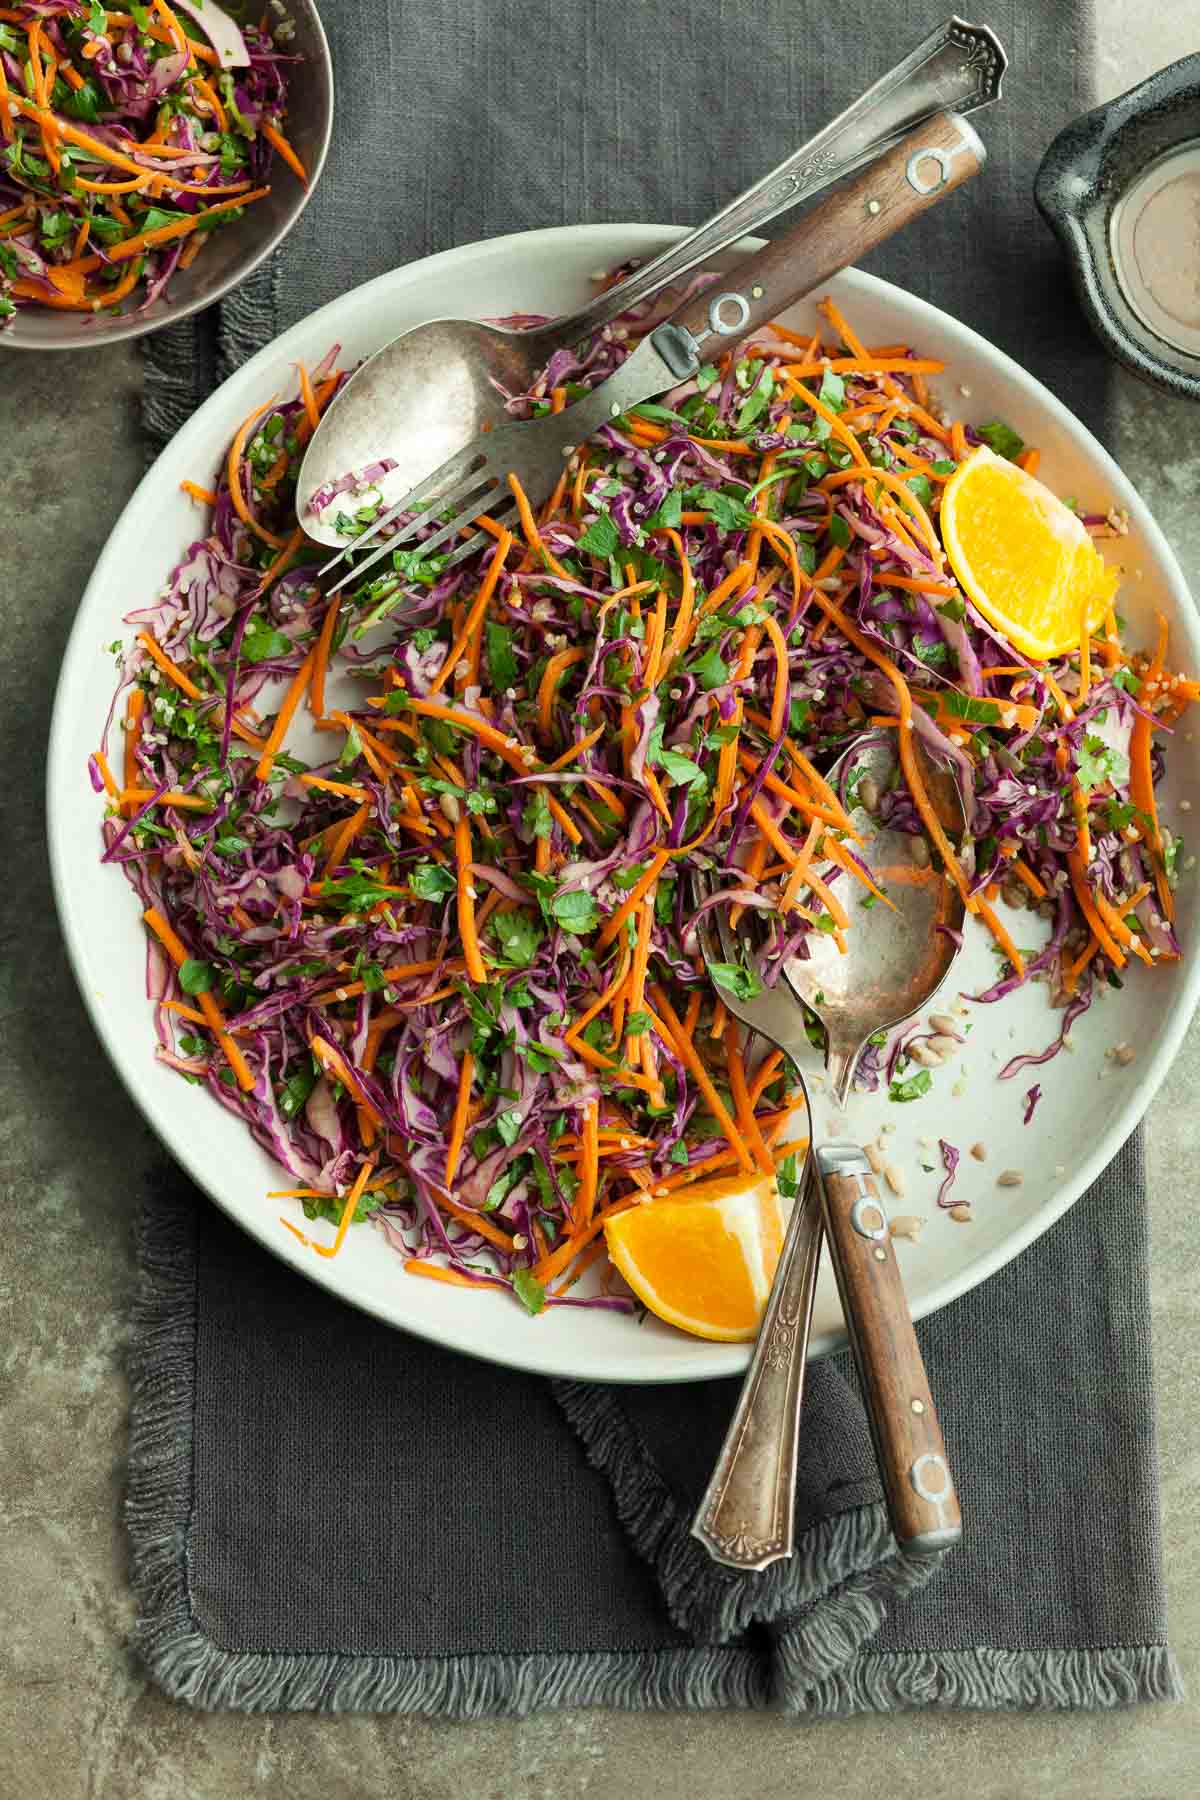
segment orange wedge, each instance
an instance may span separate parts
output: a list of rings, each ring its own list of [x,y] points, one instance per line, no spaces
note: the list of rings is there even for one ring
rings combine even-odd
[[[940,517],[943,540],[954,575],[977,608],[1012,644],[1033,660],[1046,661],[1079,646],[1085,617],[1090,632],[1099,627],[1119,580],[1118,571],[1105,565],[1079,518],[1045,484],[982,445],[962,464],[944,489]]]
[[[609,1256],[639,1299],[657,1316],[686,1332],[711,1340],[736,1341],[752,1338],[757,1332],[781,1251],[786,1222],[776,1184],[771,1176],[748,1177],[742,1174],[698,1183],[683,1196],[650,1201],[615,1217],[604,1227]]]

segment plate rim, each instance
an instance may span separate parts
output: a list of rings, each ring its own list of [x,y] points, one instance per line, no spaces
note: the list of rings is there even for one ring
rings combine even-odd
[[[54,902],[73,976],[93,1028],[118,1078],[159,1141],[202,1191],[230,1218],[277,1257],[339,1298],[389,1325],[499,1366],[566,1379],[664,1384],[716,1379],[744,1372],[751,1346],[696,1340],[695,1354],[659,1372],[631,1352],[624,1360],[609,1358],[603,1372],[560,1354],[549,1367],[532,1340],[526,1352],[484,1347],[478,1330],[456,1331],[454,1309],[446,1309],[444,1331],[430,1330],[422,1320],[399,1320],[368,1297],[347,1294],[332,1263],[306,1256],[301,1246],[271,1228],[273,1215],[256,1219],[226,1200],[200,1158],[174,1143],[153,1099],[139,1090],[87,980],[68,887],[72,869],[58,818],[57,793],[80,775],[69,764],[67,703],[76,665],[89,654],[90,598],[107,585],[109,566],[118,562],[122,532],[156,489],[165,448],[141,478],[112,527],[80,598],[55,684],[46,766],[47,845]],[[171,453],[205,440],[207,416],[231,384],[252,388],[259,372],[284,359],[324,321],[335,340],[338,310],[379,290],[400,290],[434,271],[518,249],[525,255],[561,244],[627,238],[631,254],[681,238],[686,228],[652,223],[616,221],[547,227],[478,240],[431,254],[359,284],[307,315],[260,349],[212,392],[170,442]],[[962,1265],[912,1302],[915,1321],[939,1311],[1003,1268],[1061,1218],[1101,1174],[1142,1119],[1174,1062],[1200,999],[1199,954],[1183,965],[1182,984],[1165,1035],[1109,1127],[1082,1160],[1076,1175],[997,1245]],[[898,294],[934,336],[948,322],[994,369],[997,378],[1033,395],[1068,436],[1081,441],[1099,476],[1130,497],[1131,510],[1184,619],[1191,653],[1200,664],[1200,633],[1188,584],[1170,544],[1132,483],[1094,434],[1037,378],[957,316],[880,277],[852,267],[835,277],[883,300]],[[845,1348],[845,1333],[826,1333],[810,1344],[810,1361]],[[735,249],[749,252],[764,241],[747,237]]]

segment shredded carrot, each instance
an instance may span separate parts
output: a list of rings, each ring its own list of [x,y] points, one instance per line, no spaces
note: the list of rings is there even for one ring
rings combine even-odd
[[[1092,934],[1108,959],[1118,969],[1124,967],[1126,960],[1120,947],[1113,938],[1093,901],[1093,894],[1086,877],[1086,866],[1078,851],[1070,851],[1067,858],[1072,886],[1078,903]]]
[[[350,845],[370,816],[371,806],[369,802],[365,802],[341,824],[331,839],[325,866],[327,875],[342,864]]]
[[[502,571],[513,542],[511,534],[505,530],[498,541],[479,591],[471,607],[461,631],[449,649],[440,669],[428,688],[427,697],[432,698],[438,694],[454,670],[467,647],[479,630],[497,586]]]
[[[1013,871],[1029,890],[1036,899],[1045,899],[1047,892],[1045,886],[1024,860],[1018,856],[1013,859],[1011,866]]]
[[[670,857],[670,852],[663,850],[655,854],[621,905],[611,914],[596,939],[596,950],[601,951],[611,942],[657,882]]]
[[[93,760],[102,777],[104,785],[110,799],[115,803],[119,803],[123,797],[113,776],[106,757],[102,750],[97,750],[93,755]],[[147,797],[154,791],[148,790]]]
[[[310,1246],[317,1254],[327,1258],[333,1258],[339,1253],[359,1202],[375,1165],[374,1158],[368,1158],[361,1165],[346,1198],[332,1245],[327,1246],[312,1242]]]
[[[749,1173],[754,1172],[754,1165],[735,1124],[712,1082],[692,1041],[687,1038],[666,994],[661,988],[656,987],[650,991],[655,1009],[650,1015],[653,1027],[665,1044],[672,1049],[692,1074],[712,1114],[724,1133],[741,1166]]]
[[[599,1114],[597,1102],[593,1099],[584,1106],[579,1176],[580,1185],[573,1207],[574,1222],[577,1228],[585,1228],[591,1221],[598,1193],[599,1167],[598,1129]]]
[[[738,1033],[730,1026],[724,1033],[725,1061],[738,1124],[749,1145],[751,1153],[760,1170],[767,1174],[774,1174],[774,1162],[764,1142],[751,1102],[741,1047],[738,1042]]]
[[[320,421],[320,416],[310,378],[305,364],[301,361],[297,366],[300,394],[309,426],[312,430],[316,429]]]
[[[180,484],[181,489],[199,504],[205,504],[214,509],[217,504],[217,495],[212,491],[188,480],[183,480]]]
[[[224,1018],[213,995],[206,991],[197,996],[200,1009],[234,1072],[239,1085],[247,1092],[255,1086],[255,1077],[240,1049],[226,1030]],[[163,945],[178,968],[190,959],[186,947],[160,911],[152,907],[144,912],[143,917],[146,924]]]
[[[540,558],[544,566],[557,576],[564,579],[570,579],[568,573],[548,549],[541,536],[527,496],[516,472],[510,472],[507,479],[509,487],[517,504],[520,522],[529,548]]]
[[[467,816],[463,810],[455,824],[454,836],[457,865],[458,924],[468,976],[473,983],[480,985],[486,984],[487,974],[475,928],[475,912],[472,873],[472,846],[470,828]]]
[[[313,717],[319,720],[325,716],[325,685],[332,641],[340,608],[340,599],[336,596],[328,603],[315,648],[311,678],[308,694],[308,708]]]
[[[468,1050],[463,1053],[459,1076],[456,1103],[449,1136],[444,1179],[447,1188],[452,1188],[463,1148],[467,1126],[467,1117],[474,1074],[475,1064],[473,1054]]]
[[[1025,968],[1022,956],[1005,927],[986,899],[976,896],[977,910],[980,917],[989,929],[1011,964],[1015,975],[1020,979],[1024,980]]]
[[[308,186],[308,176],[304,164],[288,140],[265,115],[260,121],[260,130],[304,185]]]
[[[1035,448],[1026,448],[1017,457],[1018,466],[1031,476],[1036,475],[1040,460],[1040,452]]]
[[[240,518],[255,535],[276,549],[282,549],[287,541],[268,530],[254,518],[242,489],[240,465],[245,444],[251,430],[275,405],[274,395],[269,401],[252,412],[238,428],[227,455],[226,476],[232,502]]]
[[[173,661],[161,648],[147,630],[142,630],[137,635],[137,641],[171,682],[190,698],[198,700],[215,697],[206,695]],[[252,747],[259,749],[263,747],[260,739],[235,717],[232,732]]]
[[[257,780],[265,783],[270,777],[274,759],[281,749],[290,723],[308,687],[316,659],[315,647],[307,655],[294,676],[286,692],[275,721],[268,735],[256,770]]]
[[[764,628],[774,650],[776,662],[776,670],[770,718],[770,731],[773,739],[781,736],[787,722],[790,697],[790,675],[787,644],[777,620],[771,613],[764,617]]]

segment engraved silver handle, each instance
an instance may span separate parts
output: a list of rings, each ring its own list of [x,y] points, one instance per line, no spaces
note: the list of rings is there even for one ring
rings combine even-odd
[[[782,212],[817,193],[884,153],[916,126],[947,110],[963,115],[999,100],[1007,57],[993,30],[952,16],[828,125],[704,224],[575,313],[554,321],[551,331],[566,344],[596,330],[653,293],[758,230]]]
[[[810,1156],[793,1207],[776,1276],[747,1376],[715,1469],[691,1529],[715,1560],[742,1570],[760,1570],[792,1554],[795,1480],[800,1410],[816,1279],[822,1241],[820,1199]]]

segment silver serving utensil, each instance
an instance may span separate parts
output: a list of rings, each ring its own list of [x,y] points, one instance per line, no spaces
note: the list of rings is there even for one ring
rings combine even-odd
[[[333,594],[408,543],[428,554],[456,540],[446,559],[450,564],[483,548],[490,538],[472,527],[482,512],[501,525],[517,525],[517,504],[506,484],[514,475],[534,508],[547,499],[576,449],[592,434],[639,403],[674,388],[697,372],[708,344],[729,347],[772,320],[790,304],[896,232],[981,170],[987,155],[973,127],[953,114],[941,113],[906,136],[895,147],[804,215],[792,230],[738,266],[723,285],[685,300],[666,321],[650,332],[611,377],[561,413],[502,424],[478,437],[420,482],[319,572],[323,575],[344,564]]]
[[[782,971],[791,991],[815,1013],[825,1030],[827,1079],[836,1106],[844,1106],[860,1053],[872,1035],[895,1028],[931,1000],[943,983],[958,952],[965,908],[958,890],[942,871],[933,869],[926,837],[888,828],[879,822],[873,802],[896,777],[897,765],[891,743],[882,736],[861,742],[843,755],[828,778],[835,785],[849,766],[859,802],[848,810],[863,846],[846,843],[893,903],[853,904],[853,929],[846,934],[847,952],[841,955],[831,935],[810,933],[807,958],[791,957]],[[941,821],[952,836],[964,826],[961,802],[954,779],[935,766],[918,748],[925,784]],[[858,885],[839,881],[839,893]]]
[[[902,1548],[916,1554],[948,1549],[961,1533],[958,1508],[935,1413],[875,1178],[860,1148],[845,1142],[816,1146],[808,1088],[810,1150],[753,1356],[724,1444],[691,1530],[715,1559],[736,1568],[762,1570],[794,1549],[794,1490],[800,1410],[823,1223],[867,1406],[894,1534]],[[786,982],[744,1001],[720,989],[727,1010],[802,1066],[810,1053],[799,998],[818,1010],[827,1035],[827,1065],[841,1103],[863,1044],[876,1031],[899,1024],[933,999],[958,951],[958,939],[948,934],[962,925],[962,901],[950,880],[914,847],[922,840],[881,826],[874,810],[897,770],[891,746],[883,738],[860,741],[844,754],[828,778],[836,789],[849,768],[858,793],[848,815],[863,844],[845,843],[895,904],[856,908],[844,955],[824,933],[810,934],[810,962],[793,957],[783,966]],[[721,907],[696,926],[706,964],[739,962],[741,946]],[[962,812],[956,785],[924,758],[923,775],[944,826],[961,830]],[[837,885],[843,896],[859,884],[845,876]]]
[[[310,509],[313,495],[347,475],[386,458],[396,463],[384,491],[406,492],[487,428],[508,422],[500,390],[526,392],[557,350],[572,347],[671,282],[721,254],[786,210],[811,197],[882,154],[907,133],[942,110],[963,115],[998,100],[1007,59],[992,30],[952,16],[834,120],[715,216],[572,314],[531,329],[511,329],[464,320],[436,320],[411,328],[366,362],[327,411],[309,445],[296,488],[298,517],[309,537],[337,548],[346,541],[334,526],[338,507],[327,507],[328,523]]]

